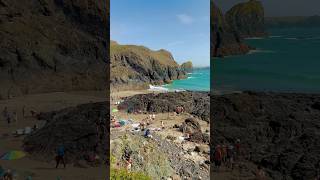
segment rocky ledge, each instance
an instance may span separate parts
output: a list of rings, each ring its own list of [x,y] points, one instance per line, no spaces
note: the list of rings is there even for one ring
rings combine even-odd
[[[176,109],[176,107],[184,107],[185,112],[189,113],[209,123],[210,119],[209,120],[210,110],[210,94],[207,92],[191,92],[187,91],[185,92],[174,92],[155,94],[147,94],[137,95],[130,97],[126,98],[124,102],[119,105],[119,109],[126,109],[130,112],[139,111],[153,113],[151,112],[159,113],[174,112]]]
[[[215,145],[219,144],[223,141],[233,144],[236,139],[240,139],[243,147],[243,151],[246,158],[253,163],[262,165],[266,170],[268,175],[273,179],[292,179],[296,180],[309,179],[313,179],[319,169],[320,157],[320,95],[306,94],[268,93],[261,93],[246,92],[238,94],[232,94],[217,96],[212,96],[211,105],[211,117],[214,125],[212,131],[211,142]]]
[[[50,161],[54,159],[58,145],[64,145],[66,152],[66,160],[70,163],[76,163],[82,160],[88,160],[88,156],[95,154],[99,155],[101,164],[106,163],[109,150],[108,147],[109,145],[107,139],[110,132],[108,122],[109,124],[109,114],[107,102],[95,103],[85,104],[56,111],[41,114],[38,118],[42,121],[46,121],[46,125],[40,129],[25,137],[24,142],[24,150],[33,155],[32,157],[36,159]]]

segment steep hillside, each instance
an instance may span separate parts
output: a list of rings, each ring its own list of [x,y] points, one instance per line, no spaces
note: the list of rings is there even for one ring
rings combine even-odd
[[[150,84],[157,84],[170,83],[172,80],[184,78],[186,77],[186,71],[181,70],[180,66],[176,63],[170,52],[162,49],[157,51],[154,51],[142,46],[130,45],[121,45],[111,40],[110,56],[111,60],[111,87],[116,88],[146,88]]]
[[[250,0],[247,2],[238,4],[231,8],[226,14],[226,20],[231,27],[233,29],[237,31],[241,37],[245,38],[248,37],[255,37],[264,36],[266,35],[264,21],[264,10],[263,6],[261,2],[256,0]]]
[[[7,98],[13,96],[18,96],[23,94],[47,92],[60,91],[83,90],[100,90],[105,89],[106,81],[106,71],[108,56],[107,48],[109,29],[109,18],[107,17],[109,13],[108,1],[88,0],[81,1],[63,0],[33,0],[29,1],[11,0],[0,0],[0,82],[2,86],[0,88],[0,98]]]

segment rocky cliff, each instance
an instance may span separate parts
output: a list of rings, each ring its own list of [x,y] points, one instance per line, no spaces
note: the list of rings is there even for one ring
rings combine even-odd
[[[238,32],[238,31],[228,24],[222,11],[217,7],[213,1],[211,1],[211,53],[212,51],[211,57],[221,57],[229,55],[245,54],[245,53],[249,52],[250,48],[249,46],[243,43],[239,33]]]
[[[186,62],[182,64],[181,64],[180,68],[181,66],[181,69],[187,72],[192,72],[193,67],[193,63],[190,61],[188,61]]]
[[[266,34],[265,30],[264,17],[264,10],[263,6],[261,2],[256,0],[250,0],[247,2],[241,3],[236,5],[229,10],[226,14],[226,19],[227,23],[231,26],[231,28],[237,31],[241,37],[245,38],[250,37],[256,37],[265,36]]]
[[[83,90],[100,90],[105,89],[106,81],[106,70],[108,58],[109,24],[109,1],[89,0],[78,1],[68,0],[33,0],[29,1],[11,0],[0,0],[0,81],[1,85],[0,90],[0,98],[7,98],[11,96],[18,96],[23,94],[47,92],[60,91]]]
[[[314,179],[320,167],[320,95],[306,94],[274,93],[262,93],[244,92],[246,93],[224,95],[220,96],[211,96],[211,109],[210,116],[214,117],[211,141],[215,145],[219,144],[224,141],[230,143],[234,143],[236,139],[240,139],[242,145],[244,157],[250,161],[265,168],[268,175],[273,179],[286,179],[301,180]]]
[[[116,42],[111,41],[110,55],[111,61],[111,76],[110,80],[111,84],[111,88],[117,88],[123,89],[128,88],[132,89],[137,88],[148,88],[148,84],[157,84],[170,83],[172,80],[186,78],[186,72],[180,68],[180,67],[175,61],[170,52],[162,49],[157,51],[154,51],[142,46],[128,45],[121,45]]]

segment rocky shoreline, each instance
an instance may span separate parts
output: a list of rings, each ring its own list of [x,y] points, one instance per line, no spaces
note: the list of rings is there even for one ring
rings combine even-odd
[[[297,180],[314,178],[319,170],[320,156],[320,133],[320,94],[279,93],[247,92],[234,94],[216,95],[211,96],[211,113],[213,126],[211,140],[213,148],[224,141],[228,143],[234,143],[235,139],[240,139],[244,150],[246,160],[255,164],[260,165],[265,168],[268,176],[273,179],[279,179],[283,178]]]

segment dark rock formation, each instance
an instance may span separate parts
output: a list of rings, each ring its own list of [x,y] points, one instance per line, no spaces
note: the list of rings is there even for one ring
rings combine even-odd
[[[109,145],[107,139],[110,132],[108,127],[109,119],[109,113],[107,105],[107,102],[99,102],[101,103],[86,104],[68,108],[58,111],[47,113],[42,116],[47,122],[45,126],[29,135],[24,140],[24,150],[34,155],[34,158],[45,160],[53,160],[55,156],[57,147],[61,144],[65,145],[66,153],[66,158],[68,162],[75,162],[84,158],[92,153],[96,152],[100,157],[103,163],[106,159],[109,151],[108,147]]]
[[[239,94],[231,94],[219,96],[212,96],[211,111],[211,116],[214,120],[213,130],[211,138],[214,146],[222,141],[233,143],[238,138],[240,139],[246,156],[248,160],[256,164],[261,164],[265,169],[272,179],[292,179],[296,180],[313,179],[316,175],[320,159],[320,111],[319,109],[320,95],[304,94],[268,93],[258,93],[246,92]]]
[[[127,86],[137,86],[137,88],[145,87],[151,84],[157,84],[170,83],[172,80],[186,78],[186,72],[180,69],[179,65],[175,62],[170,52],[165,50],[153,51],[147,48],[142,46],[128,45],[121,45],[111,40],[111,80],[110,78],[112,88],[115,87],[123,89]]]
[[[187,72],[192,72],[193,66],[192,62],[190,61],[188,61],[186,62],[182,64],[181,64],[180,68],[181,66],[181,69]]]
[[[119,105],[118,109],[125,109],[129,112],[141,111],[146,112],[152,112],[161,113],[170,112],[174,112],[176,108],[180,106],[184,107],[185,111],[186,112],[198,117],[203,120],[209,122],[210,94],[205,92],[170,92],[172,93],[149,94],[136,95],[131,97],[126,98],[124,102]]]
[[[0,94],[1,98],[31,93],[79,90],[101,90],[106,88],[106,69],[108,60],[109,22],[108,13],[109,15],[109,1],[89,0],[78,1],[66,0],[34,0],[30,1],[10,0],[1,0],[0,5],[0,83],[1,83]]]
[[[227,23],[223,14],[219,8],[211,1],[211,35],[211,53],[212,51],[211,57],[221,57],[231,55],[244,54],[249,52],[250,48],[249,46],[243,43],[239,33],[238,33],[236,29],[234,29]]]
[[[261,2],[256,0],[250,0],[247,2],[238,4],[231,8],[226,14],[226,20],[229,25],[238,32],[240,36],[244,38],[266,36],[264,20],[264,10],[263,6]]]
[[[184,133],[188,133],[192,134],[196,132],[201,132],[201,127],[199,123],[200,122],[198,122],[193,118],[189,118],[185,120],[180,127],[180,131],[182,131]]]

